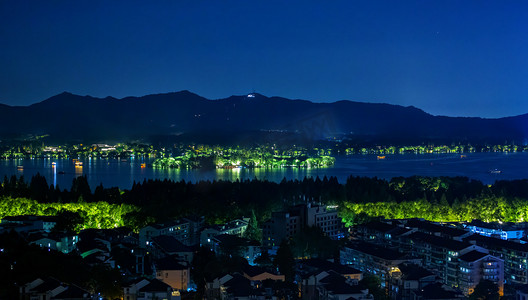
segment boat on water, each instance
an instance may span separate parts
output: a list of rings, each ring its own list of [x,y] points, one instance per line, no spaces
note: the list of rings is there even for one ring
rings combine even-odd
[[[17,170],[22,170],[25,168],[22,166],[17,166]]]
[[[58,174],[63,175],[66,173],[63,171],[59,171]]]
[[[494,170],[489,170],[489,173],[492,174],[502,174],[502,170],[496,169],[492,169]]]
[[[377,157],[378,160],[382,160],[386,158],[386,156],[377,156]]]

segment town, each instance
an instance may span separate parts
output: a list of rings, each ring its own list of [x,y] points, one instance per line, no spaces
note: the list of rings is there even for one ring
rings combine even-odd
[[[440,224],[419,219],[377,220],[345,229],[335,208],[314,204],[309,201],[282,211],[273,212],[270,219],[259,228],[255,227],[255,217],[234,219],[224,224],[211,226],[204,223],[203,218],[189,217],[163,223],[148,224],[136,233],[123,228],[109,229],[85,229],[77,233],[54,230],[62,222],[56,217],[30,216],[4,217],[0,225],[3,247],[0,254],[3,264],[11,251],[5,238],[15,235],[30,247],[80,258],[84,264],[118,270],[121,280],[114,288],[105,290],[112,298],[129,299],[184,299],[198,295],[207,299],[371,299],[431,299],[429,295],[435,295],[435,299],[458,299],[477,292],[483,282],[495,287],[497,295],[516,294],[526,296],[524,289],[515,289],[528,284],[528,247],[526,235],[528,223],[504,224],[479,222]],[[35,299],[96,299],[103,297],[97,289],[91,290],[48,275],[16,284],[21,297]],[[18,267],[16,261],[11,261],[10,272],[16,272]],[[322,239],[327,245],[316,245],[318,239]],[[333,254],[332,244],[339,251]],[[303,231],[305,240],[298,237]]]
[[[350,177],[345,185],[338,184],[335,178],[284,182],[280,184],[259,181],[200,183],[150,181],[135,185],[130,191],[99,187],[92,194],[84,176],[75,179],[71,190],[58,191],[48,188],[44,178],[35,175],[29,185],[17,178],[5,179],[1,187],[0,266],[5,277],[1,287],[3,297],[27,299],[254,299],[425,299],[457,299],[468,297],[526,296],[528,264],[527,224],[523,220],[525,181],[496,183],[492,187],[462,178],[397,178],[388,182],[376,179]],[[371,201],[377,197],[384,199],[393,198],[393,202]],[[462,194],[470,199],[463,201],[457,200]],[[473,205],[480,214],[470,210]],[[240,195],[252,195],[250,200]]]
[[[0,159],[32,159],[39,158],[62,159],[105,158],[125,159],[130,158],[145,158],[160,159],[156,164],[160,166],[173,167],[180,165],[193,167],[189,160],[193,158],[217,158],[219,167],[238,161],[247,161],[249,166],[254,166],[256,162],[260,161],[262,167],[274,167],[273,158],[277,160],[316,157],[334,157],[338,155],[351,155],[362,154],[381,155],[404,154],[452,154],[477,153],[493,153],[528,152],[528,146],[512,144],[494,145],[487,144],[479,145],[453,143],[449,145],[434,143],[425,143],[421,145],[377,145],[357,144],[330,137],[327,141],[306,145],[278,145],[274,143],[258,143],[246,146],[230,146],[176,143],[167,145],[157,145],[141,142],[108,144],[104,143],[88,144],[77,144],[47,145],[38,139],[32,138],[26,141],[11,142],[5,141],[0,141]],[[169,158],[179,162],[168,163]]]

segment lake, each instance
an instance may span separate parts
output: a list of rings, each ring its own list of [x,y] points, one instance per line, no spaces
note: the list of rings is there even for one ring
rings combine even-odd
[[[458,154],[420,154],[386,155],[384,159],[377,159],[377,155],[357,155],[337,157],[336,163],[333,167],[321,169],[247,169],[185,170],[173,169],[165,170],[141,167],[143,163],[149,164],[154,160],[131,158],[125,161],[114,159],[81,159],[83,167],[76,167],[74,161],[70,159],[44,159],[0,160],[0,176],[23,175],[27,181],[37,173],[45,176],[49,184],[59,185],[61,189],[70,188],[74,177],[86,175],[92,191],[101,183],[106,187],[112,187],[116,186],[122,189],[130,189],[134,181],[141,182],[145,179],[159,179],[184,180],[194,182],[202,180],[215,180],[258,179],[279,182],[284,178],[289,179],[302,179],[307,176],[316,177],[333,176],[337,177],[340,183],[344,183],[349,175],[384,178],[389,179],[399,176],[409,177],[414,175],[431,176],[465,176],[490,184],[497,180],[528,179],[528,153],[469,153],[462,156]],[[501,174],[491,174],[489,170],[501,170]]]

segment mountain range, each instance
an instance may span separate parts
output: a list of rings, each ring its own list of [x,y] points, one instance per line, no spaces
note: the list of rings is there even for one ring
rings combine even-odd
[[[344,100],[331,103],[316,103],[304,100],[294,100],[278,97],[268,97],[258,94],[228,97],[224,99],[210,100],[188,91],[116,99],[112,97],[100,98],[76,95],[65,92],[38,103],[27,106],[11,106],[0,104],[0,138],[47,135],[54,140],[117,140],[146,139],[151,137],[196,138],[218,138],[223,137],[238,138],[259,137],[274,138],[287,136],[297,139],[310,141],[333,138],[360,139],[374,141],[429,141],[506,142],[524,142],[528,136],[528,114],[495,119],[488,119],[473,117],[456,117],[434,116],[417,108],[386,104],[364,103]]]

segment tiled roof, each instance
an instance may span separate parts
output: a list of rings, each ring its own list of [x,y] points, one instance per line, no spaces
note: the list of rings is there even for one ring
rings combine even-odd
[[[192,250],[179,241],[174,237],[165,235],[160,235],[162,236],[157,236],[152,238],[153,242],[154,243],[158,246],[165,251],[169,253],[184,252],[192,252]]]
[[[361,271],[351,267],[337,263],[336,263],[321,259],[306,259],[308,260],[304,260],[300,261],[300,263],[317,268],[321,271],[328,271],[332,270],[338,273],[343,275],[348,274],[358,274],[362,273]]]

